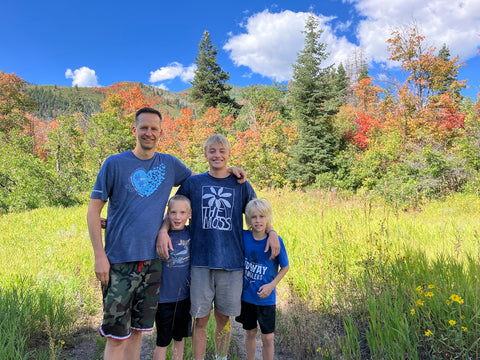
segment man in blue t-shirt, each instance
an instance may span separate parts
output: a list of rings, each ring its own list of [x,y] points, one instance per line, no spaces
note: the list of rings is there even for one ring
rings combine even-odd
[[[170,155],[155,152],[161,133],[161,115],[157,110],[150,108],[141,108],[136,114],[133,133],[136,138],[136,145],[133,151],[127,151],[107,158],[100,171],[91,194],[87,217],[88,227],[95,258],[95,274],[102,285],[104,317],[100,331],[101,335],[107,337],[104,359],[139,358],[143,331],[152,331],[158,299],[158,291],[161,273],[161,261],[158,257],[156,249],[156,240],[167,200],[173,187],[181,184],[191,175],[191,171],[176,158]],[[102,242],[101,219],[101,211],[108,200],[108,225],[105,232],[105,248]]]

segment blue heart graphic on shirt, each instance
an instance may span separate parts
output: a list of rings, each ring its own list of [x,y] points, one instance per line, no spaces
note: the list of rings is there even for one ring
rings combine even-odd
[[[132,177],[132,181],[134,185],[136,190],[140,195],[145,196],[149,196],[153,194],[158,188],[163,181],[165,177],[163,168],[156,168],[146,172],[143,170],[138,170],[134,173]]]

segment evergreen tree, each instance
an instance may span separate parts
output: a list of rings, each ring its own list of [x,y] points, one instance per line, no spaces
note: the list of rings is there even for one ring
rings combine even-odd
[[[317,175],[333,170],[334,157],[337,149],[337,145],[329,117],[332,109],[328,110],[328,104],[335,96],[331,80],[332,66],[321,68],[322,62],[329,56],[326,52],[326,45],[319,40],[323,30],[318,29],[319,21],[311,14],[307,19],[305,29],[305,47],[298,55],[294,70],[291,92],[293,119],[297,121],[298,125],[299,140],[292,149],[292,161],[290,165],[289,179],[303,186],[315,183]]]
[[[455,88],[455,90],[451,91],[451,86],[457,79],[456,74],[448,73],[445,77],[444,81],[441,86],[438,94],[442,94],[446,92],[452,92],[455,96],[459,101],[462,97],[458,88]],[[450,62],[451,61],[449,48],[448,48],[446,44],[444,43],[442,47],[439,51],[438,53],[438,57],[444,61],[446,63]]]
[[[199,51],[195,59],[195,64],[198,66],[195,72],[193,81],[191,83],[193,86],[191,90],[190,97],[191,101],[202,103],[201,113],[203,114],[208,108],[212,107],[216,108],[220,106],[224,108],[238,109],[239,105],[230,97],[229,92],[232,87],[226,84],[230,77],[228,73],[223,70],[217,62],[217,56],[218,50],[211,42],[209,32],[205,30],[199,45]]]

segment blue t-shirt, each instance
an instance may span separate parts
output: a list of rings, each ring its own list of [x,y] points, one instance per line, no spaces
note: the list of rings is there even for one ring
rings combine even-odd
[[[244,260],[242,232],[243,228],[243,214],[246,204],[256,196],[252,187],[247,181],[240,185],[232,174],[225,178],[215,178],[207,172],[188,178],[177,192],[190,198],[192,206],[192,218],[190,223],[192,230],[192,246],[191,267],[206,267],[212,269],[222,269],[230,271],[243,270]]]
[[[276,287],[267,298],[260,298],[257,294],[260,287],[265,284],[269,283],[274,280],[278,273],[279,267],[283,268],[290,264],[283,241],[279,236],[280,248],[280,254],[272,260],[269,259],[271,255],[271,250],[265,253],[264,251],[267,243],[267,236],[262,240],[258,240],[254,239],[252,232],[244,229],[243,234],[245,253],[245,259],[244,282],[242,297],[243,301],[256,305],[276,305]]]
[[[108,223],[105,232],[105,250],[110,263],[122,263],[126,262],[150,260],[158,257],[155,247],[157,234],[162,222],[165,207],[173,187],[181,184],[191,175],[191,171],[176,158],[170,155],[157,153],[150,159],[144,160],[137,158],[131,150],[108,157],[102,166],[91,194],[91,198],[108,201]]]
[[[190,247],[191,243],[190,236],[190,231],[187,225],[183,230],[170,230],[168,233],[172,241],[173,251],[169,250],[169,260],[162,260],[162,276],[159,295],[159,303],[171,303],[187,299],[190,295]]]

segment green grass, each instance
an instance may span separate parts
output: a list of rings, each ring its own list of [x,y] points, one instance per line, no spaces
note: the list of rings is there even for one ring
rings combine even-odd
[[[479,312],[480,243],[478,229],[480,222],[480,199],[466,195],[455,195],[443,201],[430,202],[421,209],[413,211],[398,211],[372,199],[329,194],[316,191],[302,192],[284,191],[259,191],[258,195],[270,200],[274,209],[274,227],[285,242],[290,260],[290,270],[279,286],[279,312],[276,339],[277,349],[297,353],[297,358],[326,359],[426,359],[479,358],[480,319]],[[74,329],[85,325],[89,317],[101,312],[101,293],[94,274],[93,255],[86,225],[86,206],[71,208],[50,208],[0,216],[0,255],[4,260],[0,266],[0,359],[57,359],[63,346],[74,344]],[[207,354],[213,353],[213,344],[210,340]],[[212,327],[208,338],[214,337]]]

